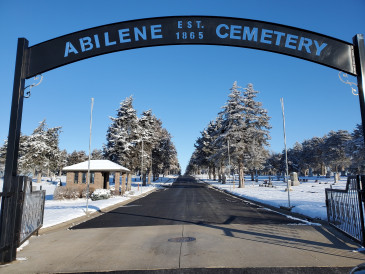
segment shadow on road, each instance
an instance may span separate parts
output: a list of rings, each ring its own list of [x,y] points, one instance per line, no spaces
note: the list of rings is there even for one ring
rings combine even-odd
[[[352,258],[349,253],[353,248],[338,237],[335,233],[321,226],[310,226],[299,220],[294,220],[287,217],[241,200],[232,198],[220,192],[208,189],[206,185],[192,180],[178,180],[169,188],[159,192],[153,193],[146,197],[136,201],[129,207],[122,207],[106,213],[99,217],[71,228],[75,230],[80,229],[115,227],[126,227],[168,225],[195,225],[206,228],[221,231],[227,237],[248,241],[292,248],[296,250],[300,250],[332,255],[344,258]],[[316,234],[316,237],[309,236]]]

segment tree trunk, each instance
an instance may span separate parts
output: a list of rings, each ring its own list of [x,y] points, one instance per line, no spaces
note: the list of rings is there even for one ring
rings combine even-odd
[[[239,164],[239,188],[243,188],[245,187],[244,180],[244,169],[243,164],[241,161]]]
[[[215,182],[216,178],[216,168],[217,167],[213,166],[213,179]]]
[[[251,171],[251,181],[252,181],[256,180],[254,178],[254,173],[255,172]]]
[[[221,182],[222,180],[222,176],[221,171],[222,173],[222,168],[220,167],[218,167],[218,182]]]
[[[211,168],[209,165],[208,170],[208,177],[210,181],[212,179],[211,174]]]
[[[143,173],[142,176],[142,185],[145,186],[146,186],[146,181],[147,177],[146,179],[147,174],[145,173]]]
[[[148,185],[152,184],[151,183],[152,174],[152,170],[149,170],[148,177]]]
[[[326,175],[326,172],[324,163],[321,163],[321,174],[322,176]]]
[[[159,177],[157,173],[154,173],[153,176],[153,181],[155,182],[158,178]]]

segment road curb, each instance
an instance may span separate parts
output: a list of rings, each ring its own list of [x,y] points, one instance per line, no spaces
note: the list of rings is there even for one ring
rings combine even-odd
[[[79,224],[92,219],[117,208],[130,203],[146,196],[150,194],[159,189],[159,187],[157,187],[153,189],[141,194],[137,196],[132,197],[129,199],[113,205],[107,207],[91,213],[87,215],[82,216],[66,221],[56,225],[40,229],[38,235],[43,235],[47,233],[52,232],[56,230],[68,228]]]

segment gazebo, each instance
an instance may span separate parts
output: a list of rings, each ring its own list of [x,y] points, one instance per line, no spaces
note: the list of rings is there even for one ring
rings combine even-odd
[[[126,189],[130,191],[131,181],[131,174],[130,170],[120,165],[108,160],[90,160],[90,188],[97,189],[109,189],[109,177],[111,173],[114,173],[115,189],[115,194],[120,194],[120,186],[122,187],[121,192],[124,193]],[[87,184],[88,161],[79,163],[63,168],[63,171],[67,172],[66,182],[66,186],[71,187],[85,188]],[[127,178],[127,184],[125,183]]]

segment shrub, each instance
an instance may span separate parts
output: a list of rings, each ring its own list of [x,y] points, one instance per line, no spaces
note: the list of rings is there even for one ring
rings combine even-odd
[[[91,200],[95,201],[96,200],[107,199],[111,197],[111,191],[108,189],[96,189],[91,195],[91,197],[90,195]]]
[[[85,189],[82,189],[81,194],[81,198],[87,198],[87,188],[83,188]],[[89,198],[95,190],[94,188],[90,187],[89,190]]]
[[[54,192],[54,200],[71,199],[75,199],[80,197],[80,191],[78,188],[72,187],[63,186],[61,187],[57,187]]]
[[[87,192],[86,188],[71,187],[65,186],[60,186],[62,187],[58,187],[55,189],[53,199],[56,200],[69,199],[86,198],[86,192]],[[91,193],[95,190],[92,188],[90,188],[89,192]]]

